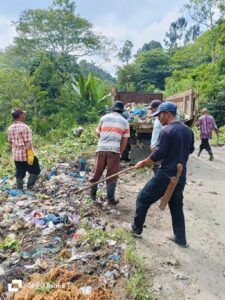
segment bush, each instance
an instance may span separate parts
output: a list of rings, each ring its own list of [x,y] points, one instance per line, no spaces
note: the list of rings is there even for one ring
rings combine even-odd
[[[212,114],[216,121],[218,127],[225,125],[225,88],[221,88],[221,89],[217,94],[215,98],[206,105],[208,108],[210,112],[210,114]]]
[[[0,155],[2,155],[2,152],[6,149],[7,145],[7,140],[6,133],[4,132],[0,132]]]

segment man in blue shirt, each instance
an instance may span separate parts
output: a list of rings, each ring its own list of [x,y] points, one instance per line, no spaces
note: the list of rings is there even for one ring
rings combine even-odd
[[[170,177],[176,176],[177,168],[177,164],[181,163],[183,167],[183,170],[176,187],[169,202],[169,206],[172,219],[172,223],[174,236],[172,240],[182,247],[187,247],[185,228],[185,222],[183,210],[183,192],[186,181],[186,166],[189,155],[194,151],[194,136],[192,130],[181,122],[176,120],[177,107],[174,103],[167,101],[158,106],[158,110],[152,115],[158,116],[162,125],[167,125],[162,131],[159,137],[158,143],[152,153],[144,160],[139,162],[135,165],[136,169],[140,169],[146,166],[152,165],[161,159],[161,164],[156,175],[147,182],[142,190],[139,194],[136,201],[136,210],[133,223],[130,228],[134,235],[141,236],[147,212],[151,205],[160,199],[164,194],[170,182]]]

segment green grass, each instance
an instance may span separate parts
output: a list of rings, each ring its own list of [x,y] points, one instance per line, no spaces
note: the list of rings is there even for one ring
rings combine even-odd
[[[134,244],[130,244],[126,250],[125,254],[128,262],[133,265],[134,269],[132,274],[129,279],[128,284],[128,291],[130,295],[132,295],[133,299],[136,300],[150,300],[152,299],[151,294],[149,291],[149,279],[148,272],[146,268],[146,264],[144,259],[139,256],[138,255],[134,246]]]

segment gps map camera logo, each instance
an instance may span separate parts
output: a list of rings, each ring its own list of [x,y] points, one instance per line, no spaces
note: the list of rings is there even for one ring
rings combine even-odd
[[[22,280],[11,280],[13,281],[9,284],[8,285],[8,291],[11,292],[18,292],[22,287]]]

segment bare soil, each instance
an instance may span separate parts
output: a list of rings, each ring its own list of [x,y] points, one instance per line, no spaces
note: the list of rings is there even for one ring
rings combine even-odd
[[[140,255],[146,258],[146,263],[150,274],[149,281],[149,290],[153,295],[152,299],[169,300],[184,300],[188,299],[195,300],[220,300],[225,299],[225,219],[224,215],[225,209],[225,147],[212,147],[215,158],[213,162],[209,161],[208,152],[203,152],[201,157],[197,157],[197,151],[189,158],[187,182],[184,195],[184,209],[186,221],[187,240],[189,244],[189,248],[183,249],[167,239],[167,237],[172,235],[171,218],[168,208],[163,212],[158,209],[158,202],[150,208],[146,221],[146,228],[143,233],[143,238],[136,241],[138,251]],[[138,192],[152,175],[152,173],[135,173],[133,172],[122,176],[119,182],[118,190],[117,194],[121,201],[118,207],[121,213],[117,222],[122,224],[123,221],[131,222],[133,218],[136,197]]]

